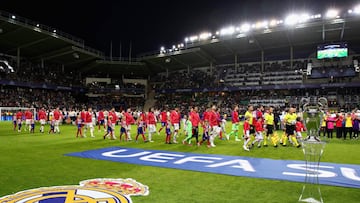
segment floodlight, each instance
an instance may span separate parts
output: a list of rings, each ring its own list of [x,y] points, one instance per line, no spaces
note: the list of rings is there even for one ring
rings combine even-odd
[[[353,13],[353,11],[354,10],[350,9],[348,11],[349,14]]]
[[[221,33],[218,31],[216,31],[216,35],[219,35]]]
[[[160,51],[165,51],[165,47],[163,45],[160,49]]]
[[[16,19],[16,16],[14,15],[11,16],[12,19]]]
[[[175,49],[177,47],[174,45],[173,44],[172,49]]]
[[[269,25],[272,27],[276,26],[278,23],[278,21],[274,19],[270,21]]]
[[[185,39],[186,44],[189,40],[189,38],[187,36]]]
[[[36,27],[40,27],[40,24],[36,24]]]
[[[251,27],[250,24],[246,23],[242,25],[241,26],[240,28],[241,32],[246,32],[250,31]]]
[[[288,25],[293,25],[297,24],[299,20],[299,16],[295,14],[292,14],[288,15],[285,19],[285,24]]]
[[[338,17],[339,11],[335,9],[329,9],[326,13],[326,18],[334,18]]]
[[[182,44],[181,42],[180,47],[183,48],[184,46],[183,42]]]
[[[360,5],[359,5],[355,7],[353,11],[355,14],[360,14]]]
[[[257,28],[267,28],[268,26],[268,22],[267,21],[263,21],[261,22],[257,22],[256,25]]]
[[[56,33],[57,32],[55,28],[53,31],[53,33]]]
[[[300,15],[298,19],[299,21],[299,23],[303,23],[309,20],[310,19],[310,15],[309,15],[305,13],[304,13]]]
[[[220,34],[221,35],[230,35],[234,34],[235,30],[235,27],[233,26],[229,26],[229,27],[221,29]]]
[[[205,33],[201,33],[199,36],[200,40],[206,40],[210,38],[212,34],[208,32],[203,32]]]
[[[190,39],[191,42],[193,42],[197,40],[198,40],[198,36],[191,36]]]

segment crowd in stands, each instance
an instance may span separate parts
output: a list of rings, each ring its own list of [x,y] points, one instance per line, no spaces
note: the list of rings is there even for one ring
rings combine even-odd
[[[21,60],[21,65],[15,73],[1,74],[0,79],[10,80],[33,83],[44,83],[62,86],[80,86],[85,87],[89,93],[101,93],[101,96],[86,96],[86,92],[80,92],[60,90],[53,90],[38,88],[9,86],[1,85],[0,106],[8,106],[29,107],[53,109],[58,106],[67,109],[79,109],[90,106],[96,109],[125,108],[142,109],[145,103],[145,96],[135,95],[144,93],[145,86],[141,84],[124,83],[121,79],[113,79],[110,84],[96,82],[85,85],[84,76],[75,71],[66,74],[62,66],[47,64],[34,64],[25,60]],[[199,106],[203,110],[213,104],[217,105],[223,113],[230,114],[233,104],[240,104],[240,112],[245,111],[247,104],[251,103],[257,105],[271,105],[281,109],[293,105],[298,106],[302,97],[311,95],[320,97],[324,96],[329,97],[329,107],[349,110],[359,105],[359,90],[355,88],[341,89],[305,89],[268,91],[251,90],[232,92],[195,92],[164,94],[160,93],[155,96],[157,109],[180,107],[185,114],[189,106]],[[201,69],[183,70],[169,73],[166,77],[163,73],[151,78],[150,84],[159,84],[154,88],[165,89],[207,88],[237,85],[259,85],[295,83],[302,83],[302,75],[295,72],[295,70],[306,69],[307,64],[312,61],[302,60],[293,61],[292,69],[289,61],[281,61],[265,62],[263,72],[260,63],[251,63],[241,64],[237,67],[231,66],[216,67],[211,71],[207,68]],[[118,89],[140,89],[144,91],[140,93],[134,91],[132,97],[126,97],[114,90]],[[15,63],[14,58],[7,58],[11,64]],[[98,77],[103,76],[92,73],[91,77]],[[346,65],[346,71],[352,69],[350,65]],[[113,92],[100,91],[108,88]],[[334,95],[328,92],[334,90]]]
[[[10,80],[13,81],[28,82],[34,84],[50,84],[54,85],[71,87],[74,86],[83,86],[83,81],[81,75],[78,71],[73,70],[70,72],[64,72],[64,69],[60,65],[54,64],[46,64],[42,67],[41,64],[35,64],[24,59],[20,61],[20,67],[18,67],[14,73],[6,74],[0,74],[0,79]],[[14,67],[16,63],[15,60],[10,58],[8,63],[13,65]]]
[[[59,107],[62,109],[75,109],[80,110],[83,108],[91,107],[94,109],[110,109],[114,107],[118,109],[125,109],[130,107],[142,109],[145,102],[145,99],[141,97],[125,97],[109,95],[100,97],[88,97],[83,93],[79,93],[68,91],[58,91],[43,89],[36,89],[17,87],[0,86],[0,106],[5,107],[31,107],[39,109],[43,107],[46,109],[53,109]]]
[[[199,70],[193,70],[189,72],[186,70],[181,70],[183,71],[170,72],[168,76],[160,75],[152,78],[152,83],[161,82],[162,84],[158,87],[161,88],[169,89],[190,88],[203,88],[216,87],[218,86],[218,82],[216,81],[217,77],[216,78],[217,74],[215,71],[211,76],[210,73],[206,71],[206,72]]]

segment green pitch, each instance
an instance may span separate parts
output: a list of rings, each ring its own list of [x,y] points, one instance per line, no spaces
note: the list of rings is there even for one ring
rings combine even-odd
[[[301,192],[302,183],[231,176],[189,171],[119,163],[65,156],[66,153],[117,146],[123,146],[137,148],[166,150],[197,153],[206,153],[239,156],[246,156],[279,159],[303,160],[302,150],[292,147],[277,147],[257,148],[247,153],[242,148],[242,142],[235,142],[232,136],[230,141],[215,140],[217,147],[209,149],[204,146],[198,147],[192,147],[180,144],[165,145],[165,136],[163,131],[160,136],[154,135],[154,143],[119,142],[119,140],[103,140],[102,136],[104,132],[95,130],[96,138],[75,138],[76,126],[61,126],[61,134],[42,134],[38,132],[40,125],[36,125],[36,134],[13,131],[11,122],[0,122],[0,197],[28,189],[50,186],[77,185],[82,180],[97,178],[132,178],[150,187],[150,195],[146,197],[132,197],[134,202],[154,202],[159,203],[182,202],[280,202],[296,202]],[[327,143],[322,161],[327,162],[354,164],[360,164],[359,153],[360,140],[339,140],[335,138]],[[325,202],[358,202],[360,197],[359,189],[337,187],[321,185],[321,191]],[[228,123],[228,132],[232,124]],[[119,135],[119,126],[115,135]],[[183,139],[185,135],[181,135],[179,140]],[[135,132],[135,125],[132,130]],[[50,128],[46,126],[46,131]],[[136,138],[133,133],[132,138]]]

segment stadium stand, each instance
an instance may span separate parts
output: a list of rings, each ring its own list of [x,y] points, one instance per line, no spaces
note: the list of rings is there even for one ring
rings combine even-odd
[[[217,34],[206,39],[189,39],[172,49],[163,48],[160,52],[144,53],[133,59],[107,57],[101,52],[86,46],[84,41],[61,31],[53,32],[51,28],[20,17],[13,19],[10,13],[0,12],[1,29],[0,48],[0,60],[6,60],[15,70],[14,74],[0,71],[1,106],[45,107],[52,108],[59,106],[66,109],[80,109],[90,105],[97,109],[114,107],[124,109],[128,107],[135,109],[143,109],[155,105],[158,109],[179,106],[184,113],[188,111],[189,106],[200,106],[202,110],[212,104],[218,105],[224,113],[229,113],[233,104],[239,103],[243,111],[248,104],[276,106],[279,110],[292,105],[299,105],[301,97],[314,96],[328,98],[329,107],[348,110],[358,107],[360,81],[358,64],[360,49],[357,45],[360,41],[358,17],[346,16],[336,20],[312,18],[312,23],[290,28],[280,24],[276,27],[252,30],[251,35],[242,32],[228,36]],[[316,48],[319,44],[330,43],[338,41],[346,42],[349,46],[349,56],[342,58],[316,59]],[[320,35],[317,30],[322,30],[325,35]],[[14,30],[18,30],[16,36],[12,34]],[[343,25],[346,21],[346,31]]]

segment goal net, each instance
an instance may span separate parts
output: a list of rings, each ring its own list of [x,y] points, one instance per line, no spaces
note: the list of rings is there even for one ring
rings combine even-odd
[[[35,108],[19,107],[0,107],[0,121],[11,121],[13,120],[13,116],[19,111],[22,111],[24,113],[26,110],[30,109],[30,110],[33,114],[35,119],[36,118],[37,119],[36,109]]]

